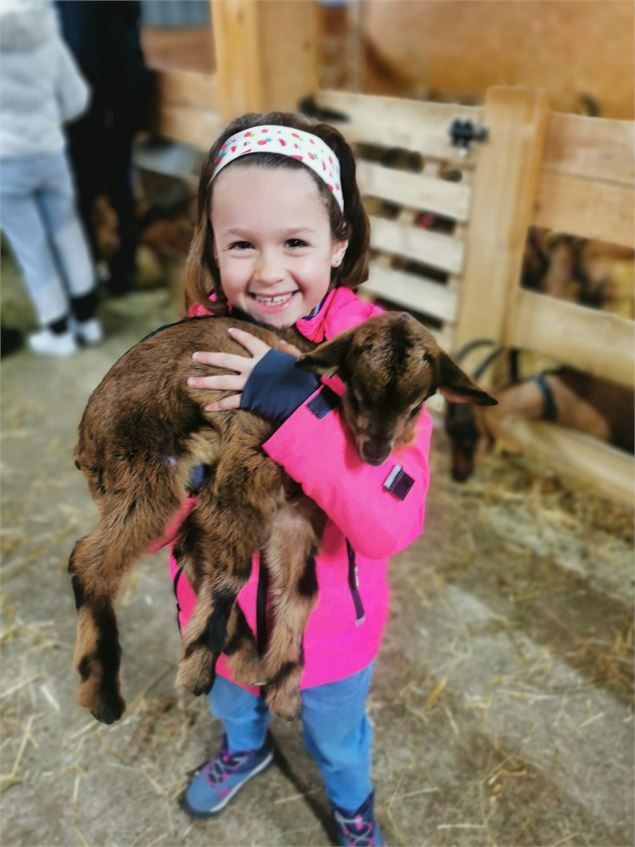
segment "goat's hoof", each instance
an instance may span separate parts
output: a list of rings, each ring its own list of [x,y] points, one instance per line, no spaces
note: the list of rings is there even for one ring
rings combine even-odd
[[[266,687],[265,692],[265,701],[271,713],[287,721],[291,721],[299,717],[301,709],[301,695],[298,688],[291,689]]]
[[[108,704],[102,703],[93,709],[91,709],[91,713],[94,718],[100,722],[109,725],[119,720],[122,716],[125,710],[125,702],[120,697],[120,702],[116,704],[112,703]]]
[[[117,690],[110,692],[101,692],[98,697],[89,697],[83,696],[80,692],[80,705],[88,709],[93,717],[98,721],[105,724],[111,724],[119,720],[125,712],[126,703]]]
[[[177,674],[177,683],[181,685],[188,691],[195,696],[209,693],[212,687],[215,676],[215,668],[217,656],[204,647],[199,647],[181,660]]]

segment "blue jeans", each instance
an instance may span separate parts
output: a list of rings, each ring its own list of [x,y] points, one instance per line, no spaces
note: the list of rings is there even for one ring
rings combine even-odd
[[[365,704],[373,669],[372,663],[368,668],[339,681],[302,690],[302,722],[305,745],[318,766],[325,784],[327,794],[332,804],[350,811],[357,809],[373,790],[370,775],[371,764],[372,728],[365,711]],[[216,677],[210,696],[212,715],[222,721],[228,740],[229,749],[234,752],[260,748],[265,741],[271,717],[263,699],[221,677]]]
[[[76,212],[72,177],[65,153],[54,153],[0,158],[0,225],[21,268],[33,306],[41,325],[52,323],[69,314],[69,296],[80,297],[90,292],[95,286],[95,277],[88,246]]]

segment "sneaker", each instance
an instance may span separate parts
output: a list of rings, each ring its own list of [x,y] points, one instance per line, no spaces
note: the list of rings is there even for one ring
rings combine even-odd
[[[267,736],[265,743],[259,750],[250,750],[231,753],[227,747],[227,739],[225,735],[220,751],[199,770],[180,799],[181,808],[189,815],[198,818],[207,818],[221,811],[244,784],[253,777],[265,770],[273,760],[273,749],[271,737]]]
[[[374,816],[374,793],[373,791],[360,807],[352,813],[337,807],[333,807],[338,844],[353,847],[380,847],[385,844],[378,824]]]
[[[92,318],[87,320],[81,321],[75,319],[71,320],[71,329],[78,341],[83,344],[90,346],[98,344],[103,340],[103,331],[102,326],[99,320],[95,318]]]
[[[59,333],[54,333],[48,329],[44,329],[39,332],[29,335],[28,342],[30,348],[35,354],[46,356],[65,358],[77,353],[78,349],[75,339],[70,331]]]

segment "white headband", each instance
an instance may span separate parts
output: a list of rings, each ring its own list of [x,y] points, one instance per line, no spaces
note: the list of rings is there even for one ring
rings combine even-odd
[[[215,163],[212,179],[229,163],[248,154],[261,152],[274,153],[297,159],[307,166],[322,179],[332,193],[341,210],[344,211],[344,203],[341,185],[339,162],[334,152],[321,138],[308,132],[286,126],[272,125],[252,127],[234,134],[222,145]]]

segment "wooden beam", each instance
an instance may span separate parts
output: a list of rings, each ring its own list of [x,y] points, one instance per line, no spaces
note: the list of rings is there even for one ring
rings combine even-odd
[[[630,186],[635,182],[635,123],[631,121],[622,121],[556,113],[549,116],[542,168],[546,170],[578,177]]]
[[[226,121],[239,114],[249,111],[260,111],[264,109],[265,93],[262,70],[264,61],[262,49],[263,43],[259,29],[258,0],[210,0],[212,27],[215,48],[218,83],[218,101],[220,114]]]
[[[420,228],[370,215],[371,231],[371,248],[395,254],[441,270],[458,273],[462,270],[464,246],[462,241],[451,236],[429,232]]]
[[[143,25],[141,31],[141,40],[146,62],[150,69],[155,71],[172,70],[188,71],[204,75],[213,73],[215,69],[215,59],[210,27],[150,27]]]
[[[468,246],[462,285],[463,290],[455,339],[457,346],[477,337],[486,337],[498,341],[503,337],[505,324],[512,309],[522,265],[527,230],[532,220],[547,116],[547,105],[544,93],[521,88],[496,87],[488,90],[483,121],[489,129],[489,139],[480,150],[472,188],[472,207],[466,242]]]
[[[375,262],[371,262],[368,281],[364,285],[364,290],[388,301],[444,321],[453,321],[456,315],[457,303],[457,292],[440,283],[424,277],[385,267]]]
[[[203,73],[165,68],[157,68],[156,72],[158,92],[161,105],[166,104],[216,110],[218,105],[217,78],[216,74]]]
[[[159,118],[159,132],[169,138],[188,144],[197,149],[207,151],[222,129],[224,123],[217,112],[183,106],[174,106],[166,105],[161,107]]]
[[[259,35],[264,42],[264,110],[297,111],[300,100],[316,91],[318,86],[319,26],[319,10],[317,0],[258,0],[258,10],[260,14]]]
[[[635,322],[622,317],[526,290],[520,290],[514,320],[510,322],[502,339],[504,344],[537,352],[578,369],[629,387],[633,387],[633,353],[635,338]]]
[[[426,210],[455,220],[466,221],[468,216],[470,197],[470,188],[462,183],[456,183],[415,173],[399,170],[360,160],[357,165],[358,184],[363,195],[378,198],[417,210]]]
[[[339,128],[349,141],[372,144],[389,148],[401,148],[419,153],[423,155],[461,163],[462,168],[469,164],[471,159],[464,160],[457,147],[452,146],[449,133],[450,125],[455,118],[470,119],[476,123],[481,122],[482,108],[450,104],[422,102],[398,98],[374,96],[335,91],[319,91],[315,99],[321,107],[341,113],[346,117],[344,121],[329,121]]]
[[[635,460],[628,454],[586,435],[546,422],[533,422],[516,420],[505,423],[503,427],[516,442],[543,457],[552,465],[565,475],[569,474],[592,485],[611,499],[626,503],[632,506],[635,502]]]
[[[557,232],[602,240],[623,246],[635,247],[635,192],[633,187],[612,183],[591,181],[564,173],[552,173],[544,170],[540,177],[533,220],[533,225],[552,229]]]
[[[317,87],[317,8],[313,0],[211,0],[212,24],[218,74],[218,98],[220,111],[225,121],[247,111],[295,111],[301,98],[314,92]]]

